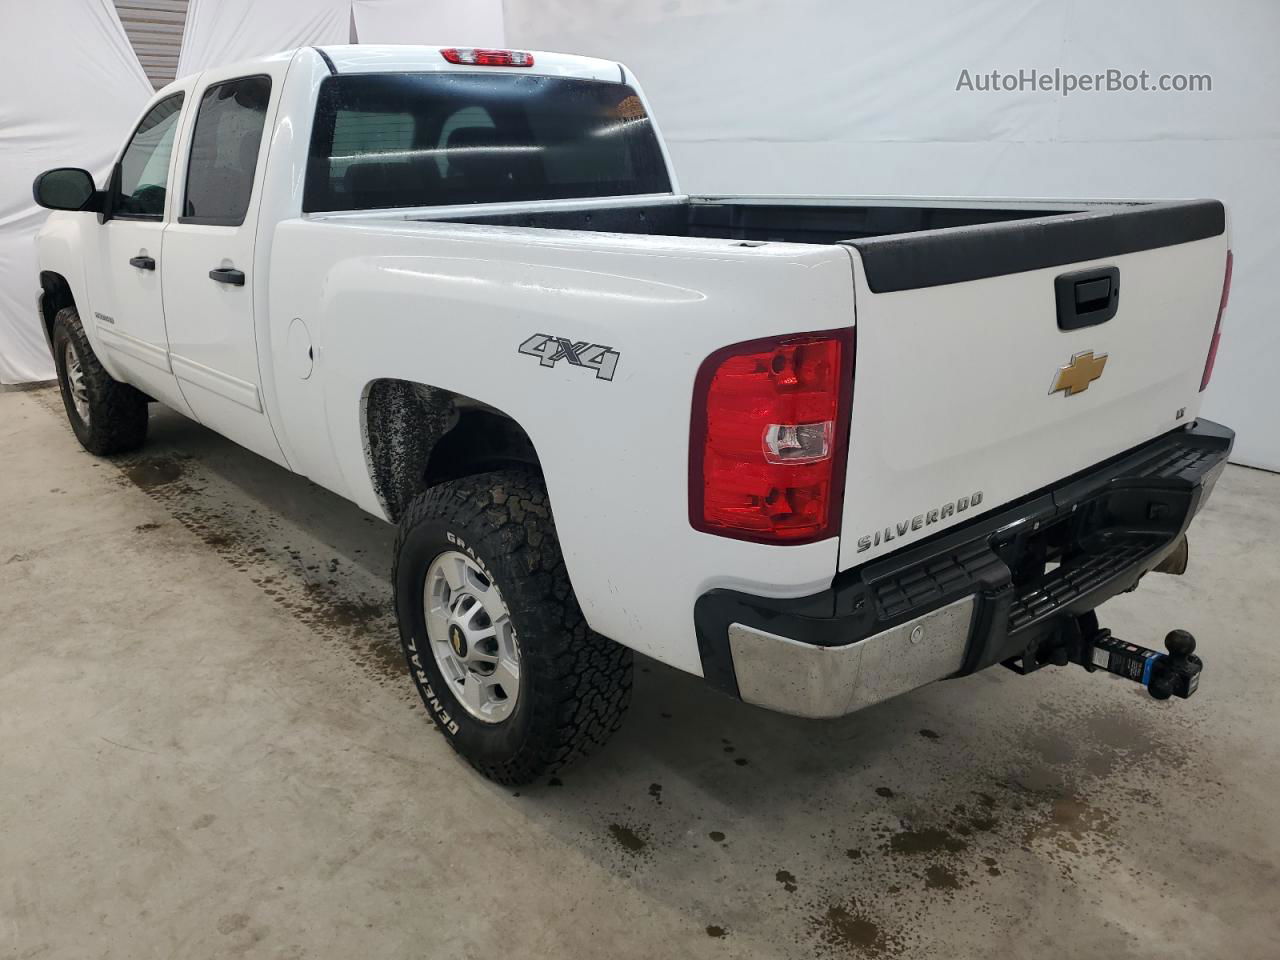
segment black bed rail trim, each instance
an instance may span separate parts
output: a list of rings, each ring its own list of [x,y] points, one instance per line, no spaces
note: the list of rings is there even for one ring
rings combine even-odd
[[[1225,233],[1225,211],[1222,203],[1213,199],[1099,208],[1036,218],[846,241],[859,251],[871,291],[882,293],[964,282],[1132,253],[1205,239]]]

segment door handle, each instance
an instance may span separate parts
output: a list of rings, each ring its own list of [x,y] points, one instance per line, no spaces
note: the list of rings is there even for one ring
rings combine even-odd
[[[218,268],[209,271],[209,277],[217,282],[238,286],[243,286],[245,283],[245,275],[243,271],[232,268]]]
[[[141,269],[154,271],[156,267],[156,262],[154,258],[146,255],[140,255],[130,258],[129,262],[133,267]]]

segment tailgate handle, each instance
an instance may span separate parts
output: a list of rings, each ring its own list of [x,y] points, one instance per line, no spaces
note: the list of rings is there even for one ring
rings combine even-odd
[[[1103,323],[1115,316],[1118,309],[1119,289],[1119,272],[1117,267],[1107,267],[1062,274],[1055,278],[1055,291],[1058,327],[1062,330],[1072,330]]]

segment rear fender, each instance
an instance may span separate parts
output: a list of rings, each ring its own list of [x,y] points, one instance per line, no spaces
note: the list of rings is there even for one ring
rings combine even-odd
[[[837,539],[782,547],[731,540],[693,530],[688,518],[688,461],[693,384],[701,361],[725,345],[758,337],[854,325],[852,265],[845,249],[780,243],[749,247],[727,240],[659,238],[443,223],[289,221],[279,226],[272,261],[272,339],[283,355],[289,349],[287,330],[301,317],[314,345],[314,370],[281,393],[287,436],[306,462],[303,472],[379,516],[394,519],[403,487],[380,480],[368,447],[372,383],[395,379],[476,401],[516,422],[545,480],[570,581],[593,630],[693,674],[702,671],[693,626],[693,603],[705,591],[721,585],[772,596],[803,596],[829,585],[836,569]],[[406,447],[417,465],[444,425],[434,397],[409,419],[425,435]]]

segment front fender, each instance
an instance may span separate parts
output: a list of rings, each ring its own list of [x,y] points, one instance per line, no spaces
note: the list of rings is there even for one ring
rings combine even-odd
[[[81,323],[95,353],[106,370],[117,379],[122,379],[118,370],[113,367],[110,351],[103,349],[89,295],[85,263],[86,231],[99,225],[90,214],[61,212],[55,212],[50,214],[37,235],[37,263],[41,274],[55,274],[66,284],[80,317]],[[48,341],[53,317],[48,315],[45,324],[45,336]]]

